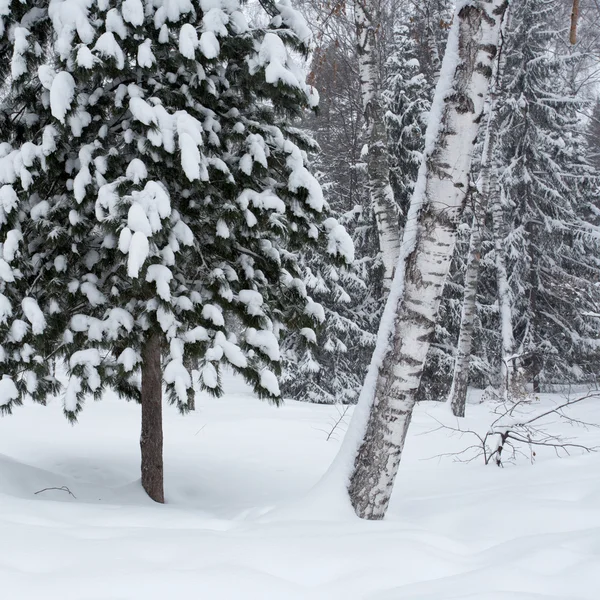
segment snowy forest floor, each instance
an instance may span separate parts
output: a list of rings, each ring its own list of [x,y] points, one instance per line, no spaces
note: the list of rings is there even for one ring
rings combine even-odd
[[[327,442],[327,434],[338,417],[338,408],[289,402],[279,409],[255,399],[240,381],[230,380],[223,399],[201,398],[196,412],[182,418],[172,406],[165,409],[166,506],[150,502],[139,487],[139,407],[108,396],[102,403],[89,402],[75,427],[66,423],[58,400],[47,407],[29,405],[15,409],[15,415],[0,419],[0,597],[13,600],[186,600],[191,597],[212,600],[415,600],[554,600],[597,599],[600,582],[600,454],[575,454],[559,459],[550,451],[539,452],[534,466],[525,457],[501,469],[478,460],[467,464],[434,456],[464,448],[471,442],[437,426],[437,420],[456,423],[439,404],[422,403],[415,413],[388,518],[383,522],[362,522],[343,511],[334,519],[331,510],[299,509],[301,499],[326,470],[339,447],[343,427]],[[469,405],[463,427],[485,431],[492,419],[490,405]],[[564,429],[564,435],[591,446],[600,444],[600,431],[553,422],[547,427]],[[577,406],[577,416],[600,424],[600,399]],[[540,407],[562,401],[560,395],[542,395]],[[63,490],[36,491],[66,485],[75,497]]]

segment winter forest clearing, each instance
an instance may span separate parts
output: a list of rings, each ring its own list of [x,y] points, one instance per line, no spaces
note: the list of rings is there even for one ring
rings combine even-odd
[[[15,598],[186,598],[192,594],[220,598],[555,598],[595,598],[600,580],[600,387],[600,7],[596,0],[317,0],[241,2],[237,0],[0,0],[0,541],[0,593]]]
[[[76,428],[63,419],[58,400],[45,407],[28,405],[0,423],[0,505],[2,597],[23,599],[106,600],[129,598],[185,598],[192,594],[222,600],[453,599],[510,600],[553,599],[596,600],[600,546],[600,455],[575,453],[569,458],[557,458],[550,449],[541,449],[533,467],[526,459],[516,467],[486,467],[481,459],[467,464],[435,456],[467,447],[466,441],[438,428],[438,419],[455,426],[456,420],[436,402],[423,402],[414,415],[388,517],[381,523],[358,521],[348,503],[324,491],[310,492],[338,451],[345,425],[327,442],[327,436],[338,416],[337,407],[291,402],[277,410],[260,401],[238,380],[225,380],[225,398],[217,400],[202,394],[195,413],[183,417],[173,407],[165,410],[165,441],[166,505],[158,506],[148,499],[139,485],[138,407],[111,396],[85,410]],[[487,404],[469,404],[464,428],[486,431],[491,415]],[[597,432],[557,425],[549,429],[588,444],[597,439]],[[600,402],[583,405],[575,416],[599,422]],[[535,410],[563,401],[562,395],[543,395]],[[72,492],[52,489],[34,496],[38,489],[65,486]]]

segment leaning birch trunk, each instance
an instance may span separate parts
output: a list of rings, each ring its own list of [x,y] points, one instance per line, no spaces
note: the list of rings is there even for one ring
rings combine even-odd
[[[355,0],[355,24],[357,35],[357,48],[362,101],[366,126],[367,153],[366,158],[369,192],[370,200],[375,216],[384,271],[383,287],[389,292],[399,254],[400,244],[399,215],[389,178],[390,167],[385,123],[380,90],[381,75],[379,65],[379,42],[380,28],[379,19],[380,13],[378,0]]]
[[[455,244],[456,230],[465,199],[474,146],[492,73],[492,65],[496,55],[502,18],[506,8],[506,0],[463,0],[458,4],[430,116],[423,162],[412,199],[399,262],[378,335],[378,342],[356,413],[356,428],[368,414],[350,478],[348,491],[353,506],[360,518],[381,519],[386,513],[419,386]]]
[[[460,330],[456,353],[452,385],[448,398],[453,414],[457,417],[464,417],[469,377],[469,371],[474,327],[476,315],[476,302],[481,250],[481,230],[485,213],[483,204],[484,196],[475,200],[475,211],[473,216],[468,256],[464,282],[464,293],[462,309]]]

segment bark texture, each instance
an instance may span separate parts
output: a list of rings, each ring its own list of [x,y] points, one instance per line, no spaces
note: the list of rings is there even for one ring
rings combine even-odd
[[[573,0],[570,29],[570,43],[574,46],[577,42],[577,27],[579,16],[579,0]]]
[[[441,63],[436,37],[433,30],[433,26],[430,21],[427,26],[426,38],[427,46],[430,56],[430,65],[431,71],[435,74],[432,83],[435,85],[438,81]]]
[[[143,488],[154,501],[164,504],[163,461],[162,397],[161,340],[160,334],[149,333],[142,352],[142,376],[141,399],[142,418],[140,443],[141,451],[141,475]]]
[[[357,48],[362,100],[366,126],[366,137],[368,148],[366,159],[370,199],[376,221],[380,248],[384,269],[384,288],[389,291],[400,248],[399,213],[389,178],[390,161],[388,152],[387,135],[380,90],[381,76],[379,65],[379,37],[381,12],[378,0],[355,0],[355,23],[357,35]]]
[[[502,346],[502,358],[500,376],[504,395],[506,395],[512,384],[513,361],[514,347],[513,318],[511,292],[506,265],[505,246],[504,218],[500,186],[495,175],[493,174],[489,200],[492,219],[492,231],[494,242],[494,250],[498,299],[500,319]]]
[[[395,303],[395,321],[390,332],[390,343],[379,364],[366,429],[355,459],[354,470],[350,478],[349,493],[352,504],[360,517],[379,520],[385,516],[415,403],[415,398],[436,320],[444,284],[448,273],[455,244],[456,230],[467,192],[473,149],[490,83],[493,62],[496,56],[501,22],[506,8],[505,0],[459,3],[447,50],[429,125],[435,133],[432,140],[429,128],[423,164],[411,203],[411,212],[420,209],[420,217],[416,213],[409,231],[408,224],[393,289],[403,284],[402,290],[391,294],[387,303]],[[383,321],[380,334],[388,335]]]
[[[496,110],[499,88],[503,71],[503,54],[500,47],[493,77],[496,83],[490,90],[487,108],[487,122],[481,162],[481,170],[478,182],[478,193],[475,199],[471,237],[464,284],[464,295],[461,316],[461,325],[457,346],[452,384],[448,399],[453,413],[456,417],[464,417],[465,413],[474,325],[476,317],[476,304],[481,252],[482,230],[492,187],[497,187],[497,181],[494,149],[497,143],[498,123]]]
[[[456,353],[452,384],[449,396],[449,401],[453,414],[458,417],[464,417],[469,377],[469,371],[474,327],[476,315],[476,302],[481,250],[481,231],[484,212],[482,204],[483,198],[477,198],[476,206],[472,224],[470,243],[464,282],[464,295],[461,313],[461,324]]]
[[[184,365],[188,372],[192,375],[194,370],[198,368],[198,361],[193,359],[188,355],[184,356]],[[189,396],[188,403],[188,408],[191,412],[196,410],[196,388],[194,385],[193,393]]]

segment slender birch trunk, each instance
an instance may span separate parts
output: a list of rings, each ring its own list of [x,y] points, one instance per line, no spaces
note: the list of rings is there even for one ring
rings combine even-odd
[[[448,398],[453,414],[458,417],[464,417],[469,377],[469,371],[474,327],[476,315],[476,302],[481,250],[481,231],[485,214],[484,203],[485,197],[479,197],[476,201],[472,224],[469,251],[464,282],[464,295],[461,316],[460,332],[457,346],[452,384]]]
[[[455,244],[456,230],[464,204],[474,147],[491,78],[493,61],[496,57],[501,23],[507,4],[506,0],[460,1],[449,39],[427,131],[424,157],[412,200],[400,258],[380,329],[378,343],[361,398],[362,406],[357,409],[357,424],[368,409],[368,416],[350,479],[348,491],[353,506],[360,517],[380,520],[386,513],[412,413],[416,395],[437,317],[444,284],[448,273]]]
[[[431,22],[430,23],[431,16],[429,16],[428,20],[426,36],[427,47],[429,52],[431,69],[433,76],[432,84],[436,85],[439,78],[439,75],[441,63],[437,41]]]
[[[487,106],[487,122],[481,162],[481,168],[478,184],[478,196],[474,206],[474,212],[464,286],[464,295],[461,316],[461,325],[456,354],[452,385],[448,398],[453,414],[458,417],[464,417],[465,413],[474,326],[476,315],[476,302],[481,252],[482,230],[489,200],[492,183],[497,183],[495,172],[494,153],[497,141],[498,125],[496,107],[505,59],[499,46],[499,57],[495,64],[496,68],[492,75],[496,83],[490,91]]]
[[[389,160],[386,129],[380,89],[381,77],[379,65],[379,30],[381,13],[378,0],[355,0],[355,24],[357,35],[357,48],[363,107],[366,126],[366,137],[368,149],[366,157],[370,201],[373,208],[377,226],[380,247],[384,269],[384,289],[389,291],[398,257],[400,245],[399,215],[389,178],[390,165]]]
[[[510,286],[506,267],[505,248],[504,218],[500,186],[494,173],[490,193],[490,205],[492,220],[492,232],[493,236],[498,300],[501,330],[502,348],[500,374],[504,395],[506,396],[512,384],[513,361],[514,349],[513,316]]]
[[[142,375],[141,398],[142,419],[140,440],[142,485],[147,494],[155,501],[164,504],[163,463],[162,395],[161,344],[160,334],[149,333],[149,338],[145,341],[142,351]]]
[[[529,294],[529,319],[528,333],[530,350],[527,352],[528,358],[528,369],[532,384],[532,389],[535,394],[539,394],[541,390],[540,373],[542,369],[542,362],[537,343],[537,335],[539,314],[538,299],[538,291],[540,286],[539,271],[539,260],[537,246],[540,234],[538,226],[534,222],[530,221],[526,224],[526,229],[528,241],[529,269],[529,273],[528,277],[530,289]]]

